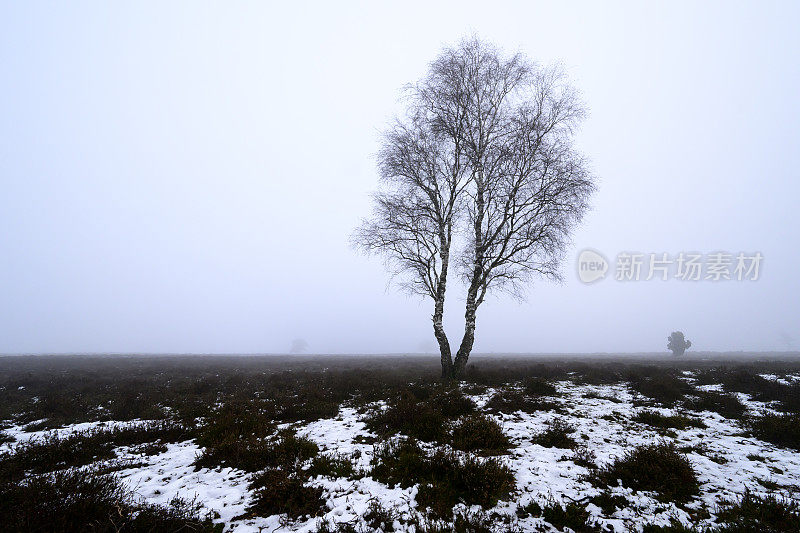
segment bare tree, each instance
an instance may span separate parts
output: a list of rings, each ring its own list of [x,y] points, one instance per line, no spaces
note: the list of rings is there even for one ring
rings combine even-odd
[[[384,254],[393,273],[402,276],[402,286],[412,293],[431,297],[435,303],[432,318],[434,333],[440,349],[443,379],[452,376],[452,358],[450,344],[443,327],[443,316],[454,229],[460,205],[459,198],[467,182],[467,169],[458,137],[446,134],[435,123],[436,115],[431,112],[439,103],[431,100],[431,87],[424,83],[410,89],[412,105],[408,116],[398,121],[384,134],[382,147],[378,159],[384,190],[374,195],[374,212],[372,218],[364,221],[354,236],[355,243],[366,251]]]
[[[461,377],[474,344],[477,310],[492,289],[502,289],[521,297],[524,284],[535,276],[560,280],[558,268],[573,228],[582,218],[595,185],[584,160],[572,147],[574,132],[586,111],[558,68],[541,68],[519,54],[506,58],[493,47],[473,38],[445,51],[432,63],[427,79],[414,87],[410,119],[395,126],[386,136],[380,159],[381,175],[395,186],[395,192],[377,194],[375,218],[363,225],[356,240],[368,250],[384,252],[397,272],[410,273],[407,287],[434,298],[434,331],[441,350],[443,377]],[[456,260],[467,287],[464,334],[454,360],[442,324],[447,275],[454,235],[462,235],[466,245]]]

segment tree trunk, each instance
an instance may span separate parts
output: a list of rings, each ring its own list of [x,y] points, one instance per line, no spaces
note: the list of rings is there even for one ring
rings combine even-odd
[[[442,371],[442,380],[451,379],[453,372],[453,364],[451,354],[451,348],[443,327],[442,321],[443,315],[444,302],[443,298],[437,300],[433,317],[433,322],[434,334],[437,340],[439,346],[441,359]]]
[[[477,288],[470,287],[467,296],[465,316],[465,329],[464,334],[453,364],[452,375],[453,379],[462,379],[464,375],[465,369],[474,344],[474,336],[476,324],[476,313],[478,305],[477,300]]]
[[[475,218],[473,227],[475,254],[470,283],[467,293],[465,315],[465,326],[464,335],[453,364],[453,371],[452,375],[455,380],[463,378],[466,365],[474,344],[474,337],[476,321],[476,311],[479,304],[478,297],[483,271],[483,264],[484,254],[482,234],[483,221],[485,213],[484,184],[484,178],[482,170],[478,170],[476,177],[476,199]]]
[[[449,258],[450,238],[446,237],[443,230],[440,230],[440,238],[442,249],[441,255],[442,261],[442,267],[437,288],[434,313],[432,318],[434,333],[439,346],[442,369],[442,380],[447,380],[451,379],[453,371],[453,365],[451,348],[447,337],[443,327],[443,317],[447,278],[449,266]]]

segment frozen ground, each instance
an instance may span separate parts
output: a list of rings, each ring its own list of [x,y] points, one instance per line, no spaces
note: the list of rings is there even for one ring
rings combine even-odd
[[[642,523],[669,524],[673,518],[688,524],[690,512],[706,508],[711,514],[707,520],[712,521],[715,507],[720,499],[733,499],[747,488],[756,493],[766,492],[766,486],[777,487],[787,494],[796,494],[800,485],[800,455],[744,435],[738,423],[711,412],[691,413],[701,418],[708,427],[676,430],[668,437],[687,453],[702,483],[700,496],[682,509],[673,504],[665,504],[648,495],[617,486],[612,492],[626,497],[630,504],[605,517],[597,506],[589,504],[587,508],[598,521],[618,531],[637,530]],[[201,450],[191,441],[168,445],[166,452],[151,456],[138,456],[125,447],[117,449],[119,457],[141,464],[119,471],[119,477],[140,496],[153,503],[165,503],[175,496],[199,501],[235,532],[315,531],[321,518],[291,522],[280,516],[241,520],[234,519],[244,513],[251,497],[247,488],[249,474],[228,468],[194,470],[192,464]],[[566,449],[546,448],[532,443],[531,437],[543,429],[556,414],[545,412],[519,413],[495,416],[515,447],[503,458],[516,474],[518,493],[511,501],[502,501],[488,513],[508,514],[522,530],[548,530],[548,525],[540,518],[516,519],[516,509],[530,502],[585,500],[601,491],[582,479],[588,471],[571,460],[572,452]],[[635,406],[636,395],[623,384],[598,386],[578,385],[566,381],[557,383],[559,399],[565,410],[562,417],[577,430],[575,436],[596,454],[598,464],[603,465],[634,445],[659,441],[666,437],[647,426],[630,420],[642,408]],[[388,487],[366,476],[354,481],[319,477],[309,483],[323,488],[328,507],[324,521],[357,523],[373,499],[407,517],[416,511],[416,488],[405,489]],[[294,426],[300,434],[316,442],[322,450],[357,455],[357,467],[368,470],[373,453],[373,445],[355,442],[357,436],[368,436],[362,417],[353,407],[342,407],[337,417]],[[26,432],[19,426],[5,430],[19,441],[39,437],[46,432]],[[770,410],[768,406],[739,393],[740,398],[750,410],[757,412]],[[98,423],[73,425],[57,431],[64,433],[89,428]],[[481,407],[493,391],[471,396]],[[672,409],[655,409],[664,414],[676,414]],[[405,527],[398,521],[394,524],[399,531]],[[714,384],[700,389],[718,389]]]

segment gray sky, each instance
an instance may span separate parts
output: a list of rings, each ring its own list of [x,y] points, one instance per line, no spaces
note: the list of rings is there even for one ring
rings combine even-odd
[[[310,352],[400,352],[433,348],[429,301],[408,297],[389,287],[381,261],[359,256],[348,247],[349,234],[369,209],[369,194],[377,185],[374,156],[380,130],[398,109],[399,88],[421,77],[441,48],[471,33],[544,63],[561,61],[592,111],[577,141],[601,180],[592,212],[576,235],[564,267],[565,284],[534,283],[525,303],[502,297],[491,299],[479,309],[476,351],[664,351],[668,332],[681,328],[700,350],[766,350],[800,346],[800,251],[798,247],[800,180],[800,4],[795,2],[599,3],[399,2],[392,4],[225,2],[41,3],[5,1],[0,10],[0,352],[288,352],[297,338],[306,340]],[[575,255],[590,246],[613,260],[619,252],[760,252],[764,255],[759,281],[616,281],[612,277],[587,286],[576,279]],[[463,298],[453,287],[446,323],[453,344],[462,334]]]

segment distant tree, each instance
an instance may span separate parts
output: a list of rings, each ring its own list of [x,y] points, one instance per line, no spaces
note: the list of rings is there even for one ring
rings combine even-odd
[[[384,136],[378,164],[385,189],[375,195],[375,213],[358,229],[354,240],[364,250],[383,254],[394,274],[401,275],[403,287],[434,299],[433,329],[440,348],[443,378],[461,377],[474,344],[477,310],[492,289],[502,289],[522,297],[524,284],[534,276],[560,280],[559,266],[571,233],[588,207],[588,200],[595,187],[584,159],[573,148],[573,136],[586,111],[560,69],[539,67],[520,54],[506,57],[493,47],[475,38],[463,41],[458,47],[444,50],[431,65],[427,77],[410,88],[407,115],[394,123]],[[464,334],[454,359],[442,323],[450,263],[456,266],[467,287]],[[454,238],[464,245],[453,248]]]
[[[672,351],[674,355],[679,356],[684,354],[686,349],[690,348],[692,344],[690,340],[685,340],[683,332],[677,331],[672,332],[668,338],[668,344],[667,348]]]
[[[308,347],[307,341],[301,338],[297,338],[292,340],[290,350],[290,354],[300,354],[305,353]]]

